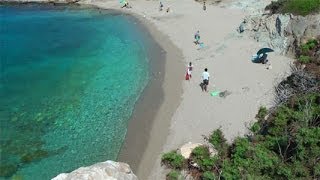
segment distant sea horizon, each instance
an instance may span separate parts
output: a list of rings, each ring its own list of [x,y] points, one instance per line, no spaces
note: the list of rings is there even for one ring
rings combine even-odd
[[[0,6],[0,19],[2,24],[0,36],[1,44],[0,82],[1,156],[0,179],[5,179],[13,177],[36,180],[50,179],[61,173],[71,171],[82,166],[87,166],[101,161],[116,160],[126,134],[127,126],[136,102],[150,79],[149,58],[149,51],[153,46],[154,41],[142,30],[141,25],[135,18],[112,11],[105,11],[92,8],[80,8],[64,6],[55,7],[50,5],[29,4],[29,5]]]

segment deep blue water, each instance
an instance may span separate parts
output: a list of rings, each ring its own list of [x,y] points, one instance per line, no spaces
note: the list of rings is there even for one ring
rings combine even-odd
[[[0,70],[0,78],[1,162],[0,173],[1,177],[11,177],[36,180],[50,179],[60,173],[70,171],[79,167],[110,159],[114,161],[117,157],[125,136],[127,125],[135,103],[148,81],[149,77],[149,66],[148,49],[152,43],[135,19],[112,12],[80,8],[27,5],[25,6],[0,6],[0,53],[1,57]]]

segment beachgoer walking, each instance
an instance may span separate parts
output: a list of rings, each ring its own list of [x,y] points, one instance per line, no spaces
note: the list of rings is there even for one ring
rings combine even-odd
[[[207,73],[208,70],[209,69],[205,68],[203,73],[202,74],[202,80],[203,80],[201,88],[203,89],[201,90],[207,92],[207,87],[209,84],[209,78],[210,76],[208,72]]]
[[[207,3],[203,2],[203,9],[205,12],[206,8],[206,4]]]
[[[190,62],[187,67],[186,72],[185,80],[186,78],[186,80],[190,80],[192,76],[192,74],[191,76],[192,72],[193,66],[191,62]]]
[[[193,43],[198,44],[201,42],[199,42],[200,38],[200,34],[199,29],[195,34],[194,36],[195,40],[196,41]]]
[[[161,0],[160,2],[160,6],[159,10],[162,11],[164,6],[163,5]]]
[[[191,62],[188,64],[187,71],[190,79],[192,77],[191,73],[192,75],[193,66]]]

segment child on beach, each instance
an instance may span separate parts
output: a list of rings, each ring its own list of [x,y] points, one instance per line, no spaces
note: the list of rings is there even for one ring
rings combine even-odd
[[[186,80],[190,80],[192,76],[192,74],[191,76],[192,72],[193,66],[191,62],[190,62],[187,67],[186,74],[185,80],[186,78]]]

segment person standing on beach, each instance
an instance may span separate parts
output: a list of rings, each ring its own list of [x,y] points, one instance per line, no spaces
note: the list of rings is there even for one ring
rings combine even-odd
[[[206,4],[204,0],[203,5],[203,9],[205,12],[206,8]]]
[[[186,76],[186,80],[190,80],[192,76],[192,74],[191,76],[192,72],[193,66],[191,62],[190,62],[187,67]]]
[[[200,34],[199,29],[195,34],[194,36],[195,40],[195,44],[199,44],[200,36]]]
[[[193,66],[191,61],[188,65],[187,70],[189,77],[190,79],[192,77],[191,73],[192,75]]]
[[[207,87],[209,84],[209,78],[210,76],[208,72],[207,73],[208,70],[209,69],[205,68],[203,73],[202,74],[202,80],[203,80],[201,88],[203,89],[201,90],[207,92]]]
[[[162,11],[164,6],[163,5],[161,0],[160,2],[160,6],[159,10]]]

